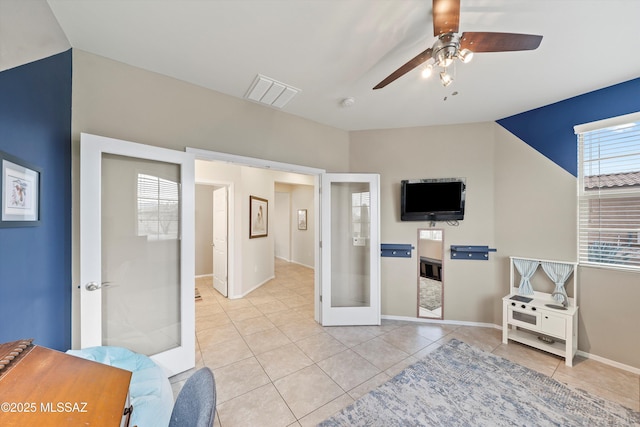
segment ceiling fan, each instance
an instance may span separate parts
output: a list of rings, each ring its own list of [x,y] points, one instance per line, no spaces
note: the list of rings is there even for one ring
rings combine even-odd
[[[460,0],[433,0],[433,12],[434,34],[437,38],[433,45],[403,65],[375,86],[374,90],[384,87],[410,71],[432,59],[425,67],[423,71],[423,76],[428,77],[435,66],[441,67],[440,78],[443,85],[448,86],[453,80],[448,68],[456,58],[465,63],[469,62],[474,53],[534,50],[541,44],[542,36],[538,35],[490,32],[464,32],[458,36],[460,13]]]

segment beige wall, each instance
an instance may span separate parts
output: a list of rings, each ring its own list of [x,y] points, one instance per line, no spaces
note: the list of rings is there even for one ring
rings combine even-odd
[[[509,256],[517,256],[551,260],[576,261],[576,178],[498,125],[495,125],[496,129],[495,196],[496,214],[496,243],[499,250],[496,256],[499,281],[501,285],[501,291],[505,296],[509,291]],[[494,306],[496,319],[501,321],[502,309],[500,303]]]
[[[291,231],[293,218],[291,212],[291,185],[276,183],[275,188],[275,201],[273,222],[275,254],[275,257],[287,261],[291,261]]]
[[[418,237],[418,243],[416,256],[424,257],[429,258],[433,260],[443,260],[443,251],[444,249],[442,240],[434,240],[427,238],[422,238]]]
[[[494,123],[484,123],[452,126],[440,126],[387,130],[360,131],[351,133],[350,159],[352,172],[377,172],[381,174],[380,186],[381,200],[381,243],[409,243],[417,247],[417,228],[429,228],[429,222],[400,222],[400,181],[404,179],[465,177],[467,186],[465,219],[455,227],[439,221],[436,227],[444,230],[444,319],[489,323],[497,323],[493,309],[494,301],[501,292],[495,277],[494,262],[449,260],[449,248],[451,244],[495,246],[493,193],[494,171]],[[412,258],[382,258],[381,266],[382,284],[382,312],[386,315],[416,317],[418,276],[417,251],[413,251]]]
[[[576,178],[547,159],[504,129],[496,125],[496,225],[498,249],[505,249],[499,252],[499,280],[504,283],[503,292],[508,292],[508,255],[547,259],[576,260],[577,224],[577,185]],[[578,267],[578,297],[579,313],[578,348],[582,351],[640,369],[640,334],[636,331],[640,322],[640,310],[636,307],[640,297],[637,274],[605,269]],[[496,306],[496,316],[500,315]]]
[[[314,232],[315,228],[314,191],[314,187],[310,185],[297,185],[292,187],[291,210],[292,208],[291,216],[292,220],[291,224],[292,250],[292,261],[305,266],[315,268],[315,237]],[[307,230],[298,230],[297,215],[299,209],[307,209]]]
[[[348,133],[247,101],[234,98],[197,86],[74,49],[73,54],[72,172],[73,186],[72,274],[74,284],[79,281],[79,160],[79,141],[81,132],[89,133],[183,151],[186,146],[324,169],[328,171],[346,171],[348,167]],[[72,322],[76,325],[79,308],[78,291],[73,292]],[[78,346],[78,329],[73,329],[73,345]],[[248,210],[248,201],[238,200],[239,204]],[[264,271],[256,271],[250,275],[269,274]],[[254,252],[259,250],[264,243],[257,243]]]
[[[274,277],[275,237],[274,231],[275,197],[276,189],[289,188],[292,192],[296,187],[309,188],[314,181],[313,176],[231,164],[221,162],[196,160],[195,175],[197,182],[216,184],[231,183],[229,198],[230,205],[229,220],[229,250],[237,262],[229,264],[229,298],[239,298]],[[251,195],[266,199],[268,203],[268,237],[249,239],[249,199]],[[310,248],[305,248],[313,253],[313,240]]]
[[[402,179],[450,177],[467,177],[466,218],[456,227],[439,222],[436,227],[444,229],[444,314],[446,320],[462,320],[502,325],[501,297],[509,292],[509,255],[570,261],[576,259],[576,178],[495,123],[482,123],[453,126],[437,126],[421,128],[352,132],[351,137],[351,172],[379,172],[381,176],[381,234],[383,243],[417,243],[416,229],[430,226],[424,222],[401,222],[399,218],[399,184]],[[590,268],[579,268],[579,350],[640,369],[640,335],[636,331],[640,318],[637,302],[640,298],[637,274]],[[414,251],[412,259],[382,258],[382,293],[383,315],[416,317],[417,255]],[[450,260],[449,248],[453,244],[488,245],[497,249],[488,262],[476,261]]]
[[[73,146],[73,279],[78,282],[78,156],[79,132],[85,132],[180,150],[187,146],[337,171],[374,172],[381,174],[381,238],[383,243],[417,243],[417,228],[428,227],[426,222],[401,222],[399,218],[400,179],[439,177],[467,177],[467,206],[465,219],[458,227],[437,223],[445,232],[445,250],[453,244],[488,245],[499,250],[490,255],[490,261],[451,261],[447,252],[444,257],[445,319],[501,324],[500,297],[508,292],[508,255],[575,260],[575,178],[494,123],[487,123],[388,130],[363,131],[348,133],[240,100],[74,49],[72,142]],[[640,312],[634,305],[640,298],[637,275],[603,270],[580,268],[580,306],[579,349],[603,357],[640,368],[640,335],[634,330],[640,322]],[[382,258],[382,313],[388,315],[415,317],[417,300],[417,254],[410,258]],[[74,293],[74,315],[78,310]]]
[[[84,132],[179,150],[189,147],[204,149],[325,169],[329,171],[344,171],[348,166],[348,133],[247,101],[236,98],[75,49],[73,53],[73,115],[72,124],[73,140],[77,143],[80,132]]]
[[[287,245],[288,253],[280,255],[283,259],[312,268],[314,268],[315,264],[315,202],[314,198],[315,194],[312,177],[308,177],[308,185],[287,184],[280,182],[276,182],[275,187],[275,191],[286,195],[288,202],[287,206],[282,206],[280,211],[281,215],[286,215],[286,221],[281,222],[287,224],[289,230],[282,230],[282,234],[281,239],[286,239],[282,246]],[[307,230],[298,230],[298,209],[307,209]]]
[[[203,185],[199,184],[195,186],[195,272],[196,276],[205,275],[211,275],[213,271],[213,192],[215,188],[213,185]]]
[[[640,334],[637,329],[640,324],[640,311],[637,306],[640,299],[640,282],[637,272],[624,272],[584,267],[579,267],[579,302],[580,308],[579,331],[579,349],[584,351],[640,369]]]

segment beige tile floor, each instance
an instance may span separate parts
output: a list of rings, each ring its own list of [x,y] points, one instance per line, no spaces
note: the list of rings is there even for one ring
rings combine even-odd
[[[276,277],[244,298],[229,301],[212,289],[210,280],[200,278],[196,283],[202,299],[196,302],[196,368],[207,366],[213,370],[217,387],[217,411],[215,425],[224,427],[241,426],[313,426],[392,377],[404,368],[452,338],[456,338],[555,378],[560,381],[622,404],[635,410],[640,410],[640,376],[594,361],[577,357],[572,368],[566,367],[563,360],[558,357],[514,343],[501,344],[501,333],[499,329],[391,320],[383,320],[382,326],[340,327],[322,327],[313,320],[313,270],[276,259]],[[175,396],[193,370],[170,378]]]

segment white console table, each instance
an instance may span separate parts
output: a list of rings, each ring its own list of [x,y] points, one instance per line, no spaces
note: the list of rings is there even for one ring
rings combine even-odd
[[[577,294],[577,263],[571,262],[544,260],[516,257],[510,257],[510,294],[503,298],[503,343],[507,344],[509,339],[565,358],[566,365],[571,367],[577,350],[577,325],[578,317]],[[552,298],[552,292],[535,291],[530,295],[520,295],[515,282],[514,259],[521,259],[541,262],[545,261],[573,265],[573,272],[570,277],[573,285],[572,292],[573,297],[567,298],[567,309],[552,308],[547,305],[562,306]],[[537,270],[534,274],[546,274]]]

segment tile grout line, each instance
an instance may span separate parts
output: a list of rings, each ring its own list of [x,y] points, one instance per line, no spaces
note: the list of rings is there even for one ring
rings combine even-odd
[[[395,376],[397,372],[392,375],[386,371],[402,363],[408,367],[413,361],[420,358],[416,354],[423,352],[428,348],[445,342],[452,338],[456,338],[469,342],[468,339],[482,343],[484,340],[483,349],[488,348],[490,353],[495,354],[500,349],[504,348],[499,337],[494,344],[494,334],[486,334],[484,330],[478,335],[475,330],[463,327],[458,327],[451,329],[440,327],[442,334],[436,339],[426,336],[420,334],[416,327],[416,335],[425,339],[429,344],[409,353],[406,349],[399,347],[391,342],[384,340],[385,336],[390,334],[400,328],[414,325],[399,321],[391,323],[394,327],[388,329],[376,331],[375,335],[355,344],[349,345],[349,340],[342,341],[332,334],[325,327],[319,332],[308,335],[305,335],[301,338],[296,336],[296,333],[289,330],[289,336],[285,331],[287,326],[298,323],[303,318],[305,323],[309,316],[310,310],[307,304],[291,307],[275,312],[269,314],[285,312],[295,312],[301,316],[295,316],[291,320],[279,321],[277,325],[274,320],[257,307],[259,304],[254,303],[251,298],[246,298],[250,306],[254,308],[272,324],[274,328],[268,328],[268,330],[274,329],[287,338],[290,343],[294,344],[296,349],[313,362],[309,365],[288,373],[282,377],[285,378],[309,367],[314,366],[326,375],[343,393],[298,418],[292,409],[291,403],[287,401],[280,391],[275,385],[281,378],[274,380],[266,373],[265,366],[258,358],[258,355],[250,345],[246,338],[252,335],[263,333],[265,330],[257,331],[251,334],[243,335],[238,328],[237,324],[229,318],[228,312],[233,310],[219,302],[214,294],[207,293],[205,298],[214,298],[233,326],[236,333],[242,338],[243,342],[248,348],[249,352],[256,361],[266,376],[269,382],[276,390],[279,397],[290,412],[295,420],[292,425],[300,425],[302,419],[325,407],[336,400],[345,396],[352,401],[355,400],[350,393],[358,387],[370,380],[381,373],[391,377]],[[300,345],[301,341],[321,333],[326,334],[337,342],[346,347],[328,357],[332,357],[347,351],[351,350],[357,355],[372,364],[379,372],[351,388],[351,390],[346,390],[341,386],[324,370],[318,364],[327,358],[317,361],[310,357]],[[393,347],[409,355],[408,356],[384,370],[379,368],[375,365],[366,357],[354,350],[358,346],[376,339],[381,337],[381,340]],[[281,303],[283,299],[292,298],[289,296],[283,296],[288,292],[294,293],[302,298],[311,298],[313,301],[313,295],[308,291],[307,287],[296,286],[292,283],[307,280],[314,280],[308,278],[296,277],[288,272],[278,272],[275,281],[279,277],[285,276],[289,273],[292,278],[280,281],[274,286],[269,289],[264,289],[268,296]],[[635,383],[638,394],[638,399],[637,403],[640,404],[640,376],[637,376]],[[202,352],[202,348],[199,337],[197,350],[200,354],[200,360],[206,365]],[[555,365],[552,374],[545,374],[552,378],[559,372],[560,362]],[[520,357],[517,352],[508,357],[501,353],[498,357],[504,357],[513,360],[513,357]],[[203,301],[205,297],[205,293],[201,293]],[[257,389],[253,389],[242,394],[243,395]],[[240,396],[235,396],[227,401],[232,400]],[[300,292],[306,293],[307,296],[302,295]],[[197,336],[202,331],[196,331]],[[238,361],[236,361],[224,366],[228,366]],[[313,320],[313,313],[310,318]],[[274,350],[282,346],[277,346]],[[428,354],[431,350],[424,353]]]

